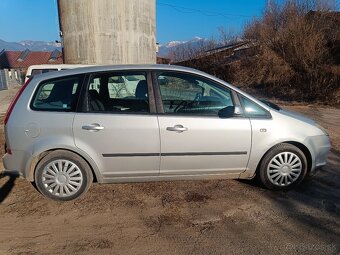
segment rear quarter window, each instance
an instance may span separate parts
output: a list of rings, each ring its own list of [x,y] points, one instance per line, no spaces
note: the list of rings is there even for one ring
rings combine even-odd
[[[78,100],[81,85],[83,80],[83,76],[72,76],[68,77],[65,77],[44,81],[39,84],[37,88],[33,98],[31,102],[31,109],[41,111],[75,111]]]

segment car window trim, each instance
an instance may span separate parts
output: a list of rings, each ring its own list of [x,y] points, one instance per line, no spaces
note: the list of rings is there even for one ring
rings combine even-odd
[[[86,73],[85,76],[82,86],[77,107],[77,113],[82,112],[86,112],[85,109],[87,109],[87,100],[85,100],[86,96],[87,85],[88,85],[90,78],[90,73]]]
[[[151,74],[153,82],[155,97],[156,104],[156,108],[157,114],[165,114],[162,100],[159,83],[158,84],[157,75],[158,71],[152,71]],[[162,71],[161,69],[160,71]]]
[[[150,71],[145,69],[131,69],[127,70],[118,70],[95,72],[86,73],[86,76],[82,88],[81,94],[79,100],[77,112],[82,113],[108,114],[123,115],[155,115],[156,113],[155,99],[154,88],[152,80],[152,76]],[[135,73],[133,72],[140,73],[145,73],[145,76],[148,87],[149,112],[121,112],[123,113],[111,111],[104,112],[100,111],[96,112],[87,112],[88,107],[87,103],[87,91],[90,81],[93,76],[104,74],[118,74]]]
[[[149,109],[149,114],[153,114],[157,113],[156,102],[154,88],[152,75],[150,71],[145,71],[146,73],[146,80],[148,87],[148,91]]]

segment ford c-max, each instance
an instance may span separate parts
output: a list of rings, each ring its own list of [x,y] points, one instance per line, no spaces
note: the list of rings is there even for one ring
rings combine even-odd
[[[98,183],[155,181],[166,180],[187,180],[209,178],[232,179],[251,179],[257,176],[266,188],[273,189],[288,189],[300,183],[306,175],[325,165],[330,148],[330,142],[327,133],[313,121],[295,113],[284,110],[268,102],[262,102],[231,85],[205,73],[189,68],[165,65],[130,65],[126,66],[96,66],[48,73],[34,76],[26,82],[10,106],[5,118],[6,153],[3,158],[5,170],[19,175],[36,184],[37,189],[48,198],[65,201],[77,198],[86,192],[94,178]]]

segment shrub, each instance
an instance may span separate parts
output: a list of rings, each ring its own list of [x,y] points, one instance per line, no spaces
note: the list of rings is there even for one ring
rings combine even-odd
[[[257,57],[248,62],[242,61],[239,71],[244,73],[242,78],[239,82],[245,82],[249,85],[262,84],[267,91],[279,97],[290,99],[309,101],[326,100],[330,102],[339,103],[334,92],[340,89],[340,78],[339,73],[335,72],[333,67],[338,64],[336,59],[333,55],[335,43],[340,33],[339,26],[333,26],[332,17],[339,17],[339,13],[325,11],[323,5],[323,11],[314,12],[308,11],[314,2],[310,1],[289,1],[282,5],[273,2],[265,11],[262,19],[253,21],[246,28],[244,34],[244,38],[255,40],[258,44]],[[248,69],[251,71],[244,71]]]

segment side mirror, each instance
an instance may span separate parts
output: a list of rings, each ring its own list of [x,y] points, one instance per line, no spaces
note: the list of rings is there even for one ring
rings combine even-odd
[[[224,108],[220,110],[219,109],[218,116],[221,118],[229,118],[234,116],[235,107],[233,106],[229,106]]]
[[[242,112],[240,108],[241,107],[235,106],[237,107],[233,106],[228,106],[222,109],[218,112],[218,116],[221,118],[230,118],[236,116],[238,116],[242,114]]]

